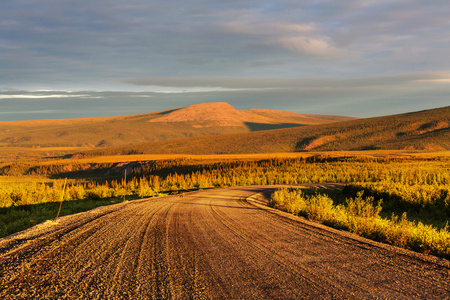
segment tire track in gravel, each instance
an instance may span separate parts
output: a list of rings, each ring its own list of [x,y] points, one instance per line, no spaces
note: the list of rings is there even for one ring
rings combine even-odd
[[[228,188],[187,193],[184,198],[168,197],[141,200],[99,208],[93,211],[60,218],[57,224],[41,224],[21,233],[0,240],[0,298],[9,299],[51,298],[56,299],[263,299],[349,299],[353,298],[440,299],[450,298],[450,265],[448,261],[418,254],[370,241],[299,218],[264,206],[264,198],[261,193],[278,187],[259,187]],[[333,186],[325,184],[312,186]]]
[[[52,248],[58,247],[58,244],[61,238],[68,240],[73,236],[83,242],[82,235],[89,235],[90,232],[100,229],[102,225],[94,226],[96,225],[85,226],[90,223],[93,224],[111,211],[104,209],[104,212],[97,214],[88,213],[84,218],[79,218],[73,222],[68,223],[67,226],[60,226],[56,223],[55,225],[50,227],[48,223],[37,225],[43,229],[41,233],[31,235],[31,237],[26,234],[22,234],[14,238],[6,238],[1,240],[0,247],[0,285],[5,285],[15,277],[29,269],[32,263],[39,260],[40,257],[47,256]],[[29,261],[29,265],[25,265],[20,261]],[[72,216],[68,216],[67,219],[72,219]],[[33,256],[33,260],[27,260]]]
[[[69,223],[67,227],[60,226],[57,222],[54,229],[49,227],[49,224],[42,224],[43,230],[49,234],[39,233],[35,239],[31,237],[22,238],[18,237],[9,241],[5,238],[6,243],[2,242],[7,247],[1,248],[0,265],[2,271],[1,284],[5,286],[22,279],[34,271],[39,270],[41,265],[45,265],[50,266],[49,262],[55,254],[56,251],[60,251],[66,247],[75,248],[79,244],[84,242],[85,239],[104,227],[103,218],[108,215],[103,213],[93,218],[88,217],[75,222],[74,224]]]
[[[246,251],[247,253],[251,253],[252,258],[252,262],[258,262],[258,257],[271,257],[271,260],[275,261],[285,271],[287,271],[292,274],[295,279],[304,281],[303,285],[307,285],[309,290],[316,290],[317,293],[311,294],[312,298],[326,297],[327,298],[336,297],[349,299],[353,297],[353,293],[337,286],[325,277],[318,277],[314,271],[304,265],[298,264],[293,264],[292,261],[279,253],[273,252],[270,247],[272,241],[263,238],[261,239],[257,232],[248,233],[245,229],[249,227],[239,223],[231,215],[221,214],[212,206],[211,211],[215,214],[216,218],[225,227],[229,230],[231,235],[235,236],[241,239],[252,248]],[[255,251],[262,253],[255,256]],[[261,273],[267,274],[268,270],[265,270]],[[293,279],[286,279],[289,281]]]

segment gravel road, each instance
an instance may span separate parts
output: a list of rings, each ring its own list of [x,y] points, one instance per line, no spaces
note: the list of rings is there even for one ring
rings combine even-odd
[[[0,240],[0,299],[249,299],[450,299],[450,265],[448,261],[403,250],[363,239],[351,234],[326,227],[264,206],[263,192],[269,191],[271,187],[235,187],[186,193],[184,197],[173,196],[141,200],[99,208],[88,212],[61,218],[56,222],[48,221],[23,232]]]

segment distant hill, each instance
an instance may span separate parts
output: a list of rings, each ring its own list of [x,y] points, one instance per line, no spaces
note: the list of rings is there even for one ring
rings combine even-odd
[[[103,155],[139,153],[158,154],[166,153],[193,154],[258,153],[292,152],[297,151],[363,150],[374,150],[378,149],[395,150],[409,149],[414,150],[450,150],[450,107],[441,108],[389,116],[361,119],[309,126],[246,133],[194,138],[142,144],[141,145],[94,150],[83,154],[86,155]]]
[[[349,120],[355,118],[334,116],[298,114],[284,111],[256,109],[244,110],[237,110],[227,103],[204,103],[166,111],[127,116],[81,119],[41,120],[6,122],[0,122],[0,146],[29,147],[106,147],[130,145],[152,142],[193,137],[238,133],[281,128],[285,128]]]

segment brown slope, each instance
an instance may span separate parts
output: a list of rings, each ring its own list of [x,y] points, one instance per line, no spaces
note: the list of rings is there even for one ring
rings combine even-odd
[[[313,125],[327,123],[329,123],[324,121],[335,122],[344,121],[357,119],[357,118],[341,116],[328,115],[308,114],[299,114],[288,111],[273,110],[263,109],[249,109],[248,111],[252,113],[277,119],[278,120],[287,120],[291,121],[296,120],[301,123],[307,125]]]
[[[177,109],[160,112],[128,116],[101,118],[58,120],[46,120],[7,122],[0,122],[0,146],[13,146],[28,147],[32,146],[45,147],[53,147],[57,146],[76,147],[82,146],[97,147],[118,146],[191,137],[246,132],[266,129],[283,128],[310,124],[311,120],[296,114],[289,115],[273,112],[264,115],[250,111],[237,110],[227,103],[208,103],[195,105]],[[323,122],[332,122],[337,120],[319,116],[314,121]]]
[[[158,117],[148,122],[165,122],[169,123],[176,122],[196,122],[203,123],[212,122],[217,126],[239,126],[250,123],[259,124],[290,124],[307,125],[356,119],[351,117],[319,115],[299,114],[293,112],[285,111],[261,109],[237,110],[229,104],[224,102],[219,102],[215,103],[206,103],[193,105],[175,110],[167,114]]]
[[[124,154],[131,153],[161,153],[200,154],[245,153],[264,153],[301,151],[356,150],[383,149],[391,150],[395,149],[428,150],[450,150],[450,107],[436,109],[390,116],[362,119],[311,126],[262,131],[249,133],[235,134],[151,143],[128,147],[113,148],[85,153],[87,155]]]
[[[275,123],[279,123],[279,121],[273,118],[262,116],[246,111],[237,110],[227,103],[223,102],[217,103],[208,103],[193,105],[173,111],[150,121],[151,122],[165,122],[169,123],[176,122],[197,122],[200,124],[209,124],[206,126],[212,126],[213,123],[217,126],[241,126],[248,122],[271,124]]]

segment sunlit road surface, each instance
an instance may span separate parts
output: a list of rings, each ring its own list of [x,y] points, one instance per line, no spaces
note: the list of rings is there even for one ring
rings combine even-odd
[[[450,267],[448,261],[418,254],[373,242],[268,208],[255,194],[268,190],[272,187],[236,187],[187,193],[184,197],[173,196],[141,200],[99,208],[89,212],[60,218],[56,224],[50,221],[18,234],[0,240],[0,299],[250,299],[445,299],[450,297]]]

